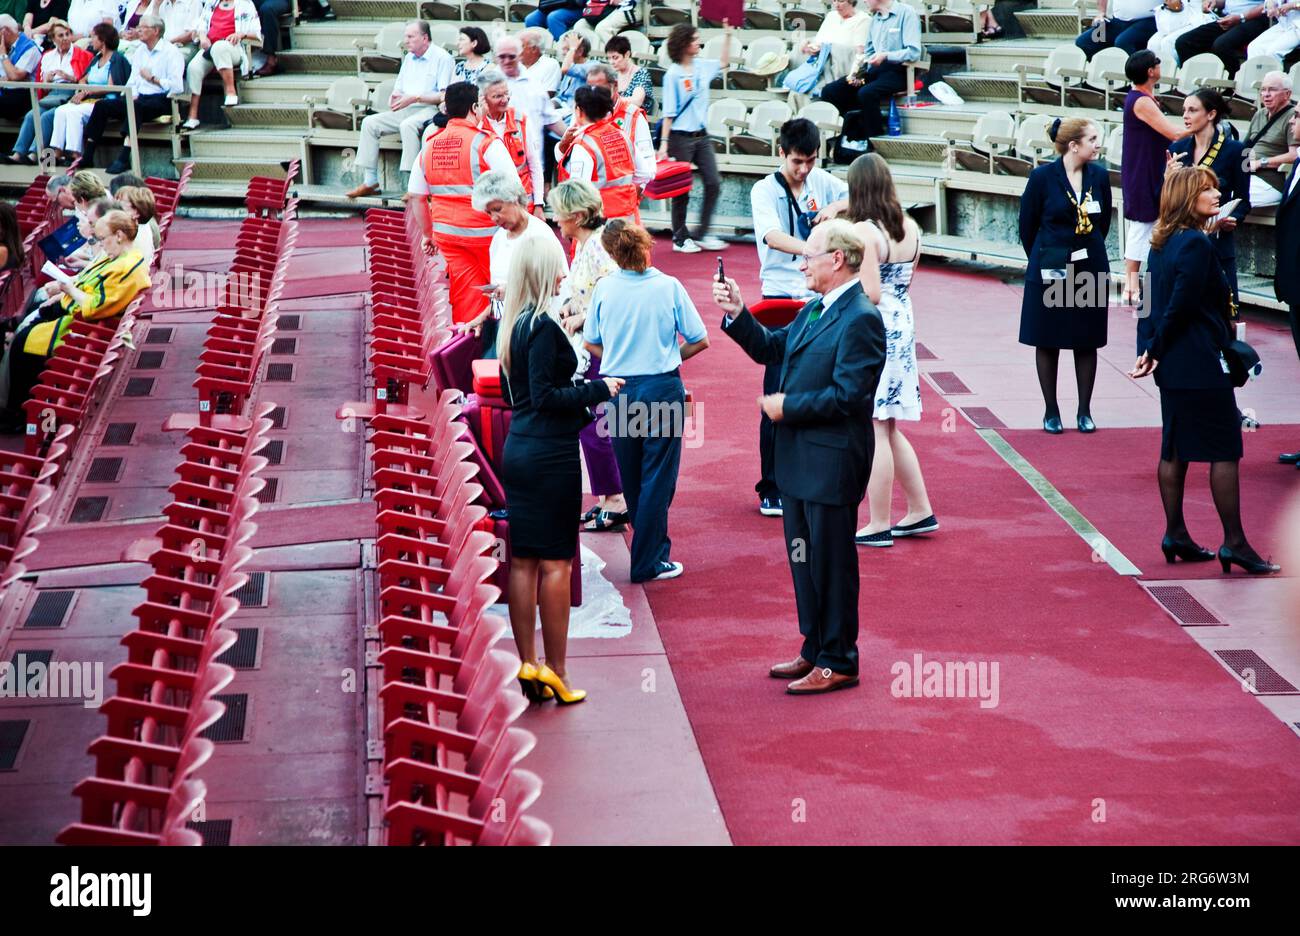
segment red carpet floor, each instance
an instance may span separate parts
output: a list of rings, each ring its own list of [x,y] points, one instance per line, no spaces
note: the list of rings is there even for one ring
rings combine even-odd
[[[685,577],[645,587],[730,834],[737,843],[1300,843],[1300,744],[1288,728],[1250,697],[1131,581],[1092,561],[1090,550],[963,420],[943,422],[944,401],[925,388],[926,418],[909,433],[921,456],[942,534],[862,554],[861,687],[823,697],[791,698],[765,672],[771,663],[793,657],[800,646],[779,521],[759,516],[751,487],[757,475],[757,409],[760,373],[721,332],[707,289],[715,257],[676,258],[659,244],[661,266],[685,280],[708,323],[713,346],[683,370],[705,417],[699,446],[686,451],[670,528]],[[997,708],[981,708],[976,699],[895,699],[890,667],[919,653],[927,660],[998,663],[1000,697]],[[754,252],[734,248],[725,254],[728,272],[757,293]],[[1150,443],[1134,438],[1133,471],[1150,475]],[[997,302],[1006,288],[989,282]]]

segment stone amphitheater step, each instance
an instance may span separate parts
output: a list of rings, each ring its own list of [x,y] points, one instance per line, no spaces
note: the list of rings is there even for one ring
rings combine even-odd
[[[339,20],[376,20],[386,22],[397,22],[415,18],[417,12],[415,3],[410,0],[336,0],[331,0],[331,5]]]
[[[238,88],[241,107],[246,104],[289,104],[302,105],[304,96],[324,97],[329,86],[337,76],[321,75],[281,74],[270,77],[240,82]]]
[[[380,29],[392,21],[378,20],[347,19],[330,22],[305,22],[294,27],[292,33],[292,46],[294,51],[303,51],[313,49],[352,49],[354,41],[371,42]]]
[[[308,106],[300,101],[298,103],[280,102],[242,103],[235,107],[225,109],[226,116],[233,128],[246,129],[292,129],[296,131],[306,130]]]
[[[218,158],[224,157],[246,159],[248,153],[255,153],[258,160],[277,161],[302,157],[305,137],[305,127],[302,132],[294,133],[239,129],[221,130],[201,130],[188,135],[189,152],[195,157]]]
[[[1016,64],[1039,65],[1047,59],[1051,52],[1066,40],[1049,38],[1044,39],[1006,40],[981,44],[966,50],[967,69],[974,72],[999,73],[1014,79]]]
[[[947,143],[943,138],[936,136],[924,136],[912,134],[903,134],[896,136],[886,136],[872,137],[871,141],[874,151],[891,164],[928,165],[941,165],[947,157]]]
[[[195,156],[176,160],[178,172],[185,162],[194,164],[193,177],[196,181],[225,182],[246,186],[247,180],[255,176],[261,176],[273,178],[284,178],[285,170],[280,159],[245,156],[233,157],[223,156]]]
[[[1072,39],[1078,35],[1081,29],[1076,9],[1044,9],[1019,11],[1014,14],[1028,37]],[[1083,23],[1084,27],[1092,20],[1089,16]]]
[[[972,102],[953,106],[934,104],[928,106],[908,107],[900,108],[899,112],[904,133],[917,136],[941,138],[945,130],[962,131],[969,131],[982,114],[992,109],[1000,109],[995,103],[981,102]]]
[[[337,47],[330,49],[297,49],[281,52],[278,58],[281,69],[286,73],[334,76],[355,74],[357,69],[357,48]]]
[[[943,78],[966,102],[998,102],[1014,106],[1019,89],[1014,74],[968,71],[950,73]]]

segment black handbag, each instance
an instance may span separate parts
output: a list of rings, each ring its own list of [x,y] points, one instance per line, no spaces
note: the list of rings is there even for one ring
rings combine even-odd
[[[1221,353],[1228,367],[1229,375],[1234,387],[1239,388],[1245,385],[1250,378],[1259,376],[1262,372],[1262,364],[1258,354],[1252,346],[1241,340],[1232,340],[1223,348]]]

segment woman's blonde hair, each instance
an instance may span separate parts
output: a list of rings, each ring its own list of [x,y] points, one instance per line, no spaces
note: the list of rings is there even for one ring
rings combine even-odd
[[[1151,235],[1151,246],[1157,249],[1162,248],[1172,235],[1182,229],[1204,229],[1206,219],[1196,213],[1195,206],[1200,194],[1218,185],[1218,177],[1208,166],[1188,166],[1172,168],[1166,175],[1161,193],[1158,218]]]
[[[527,235],[516,245],[506,277],[504,307],[497,335],[497,355],[508,375],[510,368],[511,340],[515,325],[520,315],[529,310],[535,310],[540,315],[548,314],[557,290],[557,282],[566,272],[564,254],[559,242],[552,234]]]
[[[596,230],[606,222],[603,216],[603,203],[598,191],[591,183],[577,179],[571,179],[552,187],[547,196],[548,203],[557,216],[582,214],[584,218],[581,226],[591,230]]]
[[[106,195],[107,191],[99,177],[89,170],[80,170],[73,175],[70,185],[71,192],[77,201],[89,202]]]
[[[1073,142],[1081,142],[1088,129],[1096,125],[1090,119],[1073,117],[1064,119],[1058,119],[1049,127],[1048,136],[1052,140],[1059,155],[1063,155],[1069,151],[1069,144]]]

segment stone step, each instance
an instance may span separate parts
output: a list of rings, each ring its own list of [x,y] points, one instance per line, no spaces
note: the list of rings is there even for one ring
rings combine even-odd
[[[1016,17],[1027,37],[1044,38],[1059,38],[1063,40],[1076,38],[1081,29],[1076,12],[1072,9],[1041,9],[1015,12]],[[1090,19],[1082,23],[1085,28]]]
[[[1007,102],[1014,106],[1018,92],[1018,85],[1014,75],[984,72],[966,71],[952,73],[944,77],[946,82],[966,101]]]
[[[272,77],[241,81],[238,88],[241,107],[245,104],[302,104],[304,96],[324,97],[329,86],[337,76],[318,76],[299,74],[280,74]]]
[[[375,36],[389,21],[383,20],[359,20],[339,20],[331,22],[307,22],[294,27],[292,33],[292,48],[297,51],[312,49],[352,49],[354,41],[371,42]]]
[[[995,105],[981,102],[976,102],[968,105],[952,106],[937,104],[921,107],[899,107],[899,113],[901,118],[903,131],[909,135],[941,137],[945,130],[966,131],[971,129],[982,114],[989,110],[996,109]]]
[[[356,74],[358,61],[356,48],[335,48],[333,49],[310,49],[292,50],[281,52],[278,58],[280,67],[285,73],[294,74],[330,75],[335,76]]]
[[[1001,73],[1014,79],[1016,64],[1040,65],[1061,42],[1053,39],[995,41],[966,49],[967,70],[977,72]]]
[[[247,156],[236,157],[218,156],[197,156],[176,160],[178,170],[186,161],[194,164],[193,176],[195,180],[208,181],[245,182],[256,175],[273,178],[285,178],[285,170],[281,160]]]
[[[941,165],[946,158],[947,142],[940,137],[909,134],[902,134],[897,136],[882,136],[870,138],[874,151],[890,163]]]
[[[187,135],[190,152],[195,157],[224,157],[247,160],[248,154],[255,153],[257,158],[272,161],[286,160],[302,156],[306,133],[305,128],[299,133],[276,133],[269,131],[251,131],[243,129],[219,130],[201,130]]]
[[[307,123],[307,105],[300,103],[283,102],[242,103],[235,107],[225,109],[226,116],[233,127],[242,129],[247,128],[264,128],[268,129],[291,128],[298,130],[305,130]]]

